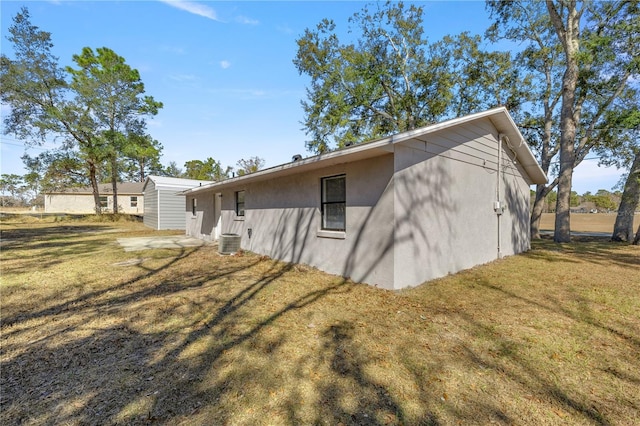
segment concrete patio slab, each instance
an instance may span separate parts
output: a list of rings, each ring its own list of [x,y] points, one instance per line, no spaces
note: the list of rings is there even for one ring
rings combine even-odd
[[[120,238],[116,240],[127,252],[132,251],[138,251],[150,249],[167,248],[176,249],[188,247],[198,247],[204,245],[212,244],[212,243],[188,236],[179,235],[177,236],[138,237],[128,238]]]

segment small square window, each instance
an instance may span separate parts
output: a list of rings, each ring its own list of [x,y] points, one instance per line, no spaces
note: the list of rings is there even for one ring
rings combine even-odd
[[[108,197],[106,196],[100,196],[99,198],[100,208],[107,208],[108,206]]]
[[[245,216],[245,191],[238,191],[235,193],[236,205],[236,212],[237,216]]]
[[[130,199],[130,207],[137,207],[138,205],[138,197],[136,196],[131,196]]]
[[[344,231],[346,227],[346,179],[345,175],[340,175],[321,179],[321,203],[322,225],[322,230]]]

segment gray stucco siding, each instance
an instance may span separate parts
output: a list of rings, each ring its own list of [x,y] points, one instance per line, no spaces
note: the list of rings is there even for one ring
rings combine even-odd
[[[199,195],[196,200],[196,212],[194,216],[192,206],[193,196],[187,196],[184,214],[186,218],[186,234],[198,238],[209,241],[215,240],[214,231],[214,193],[210,192]]]
[[[500,178],[500,198],[506,210],[498,219],[493,204],[497,199],[498,174],[497,170],[498,144],[495,129],[479,126],[467,126],[467,133],[447,131],[433,135],[422,145],[396,146],[395,204],[396,212],[395,288],[402,288],[495,260],[498,256],[498,222],[500,222],[500,255],[510,255],[529,249],[528,233],[514,223],[528,224],[528,187],[505,150]],[[425,266],[416,268],[415,262]],[[467,140],[472,134],[475,139]]]
[[[187,212],[188,233],[206,239],[211,231],[241,235],[241,248],[289,262],[309,264],[324,271],[388,289],[402,289],[529,249],[529,184],[546,182],[546,177],[505,108],[491,110],[405,132],[368,143],[282,165],[187,192],[198,199],[198,210],[195,215]],[[321,230],[321,178],[345,174],[346,189],[345,232]],[[245,217],[236,217],[235,191],[245,191]]]
[[[391,184],[393,173],[393,155],[387,155],[369,160],[345,164],[298,175],[231,188],[222,193],[222,232],[242,234],[242,248],[288,262],[309,264],[328,272],[388,288],[393,286],[393,252],[390,248],[393,241],[393,188]],[[340,174],[346,174],[346,229],[344,233],[322,232],[321,227],[320,198],[320,178]],[[235,191],[245,190],[245,218],[238,218],[235,213]],[[373,175],[369,172],[373,169],[377,172]],[[253,231],[250,239],[248,229]]]

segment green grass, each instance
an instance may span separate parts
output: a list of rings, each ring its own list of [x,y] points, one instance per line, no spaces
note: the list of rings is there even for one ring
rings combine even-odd
[[[116,238],[156,234],[136,223],[51,222],[34,220],[30,223],[7,220],[2,223],[1,345],[0,354],[1,424],[332,424],[640,424],[640,248],[595,240],[558,246],[547,240],[537,241],[530,253],[504,259],[401,292],[390,292],[351,282],[302,265],[288,265],[249,253],[220,257],[213,246],[125,252],[116,244]],[[114,266],[131,260],[131,266]]]

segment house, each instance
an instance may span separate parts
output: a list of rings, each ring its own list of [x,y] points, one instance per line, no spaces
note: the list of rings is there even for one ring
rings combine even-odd
[[[211,181],[196,180],[149,175],[146,179],[142,188],[145,198],[144,207],[145,211],[143,223],[147,226],[157,230],[181,230],[185,229],[184,209],[185,203],[185,196],[181,192],[191,188],[212,183]]]
[[[58,191],[46,192],[44,195],[45,213],[95,214],[95,205],[92,186],[86,187],[68,188]],[[125,182],[117,184],[119,212],[125,214],[142,215],[144,211],[143,190],[142,192],[143,182]],[[111,183],[99,184],[100,207],[104,212],[113,212],[113,192]]]
[[[186,191],[186,233],[209,240],[228,233],[241,235],[241,248],[288,262],[308,264],[324,271],[388,289],[401,289],[529,249],[529,209],[530,185],[546,182],[546,177],[506,109],[501,107],[308,158],[264,170]]]

